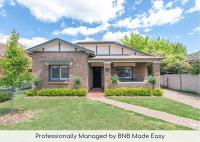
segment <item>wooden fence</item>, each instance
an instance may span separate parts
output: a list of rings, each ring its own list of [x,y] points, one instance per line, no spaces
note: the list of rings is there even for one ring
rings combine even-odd
[[[164,74],[166,75],[161,75],[160,78],[160,83],[162,87],[170,88],[171,89],[187,91],[194,92],[200,94],[200,74],[196,75],[188,74]]]

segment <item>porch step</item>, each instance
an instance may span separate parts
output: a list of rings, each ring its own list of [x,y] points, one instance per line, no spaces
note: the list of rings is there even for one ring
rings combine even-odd
[[[104,98],[104,96],[105,98],[104,93],[102,88],[96,88],[92,89],[88,92],[87,97],[90,98]]]

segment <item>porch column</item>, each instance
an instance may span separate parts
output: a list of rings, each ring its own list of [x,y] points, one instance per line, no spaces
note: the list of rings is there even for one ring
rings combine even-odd
[[[152,72],[154,77],[156,77],[157,81],[156,80],[155,88],[160,88],[160,63],[158,60],[157,62],[153,62],[152,67]]]
[[[111,62],[104,62],[104,89],[109,88],[110,88],[111,82]]]

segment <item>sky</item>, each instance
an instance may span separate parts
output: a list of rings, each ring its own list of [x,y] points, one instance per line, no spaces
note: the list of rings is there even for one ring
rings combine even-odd
[[[160,37],[168,40],[172,42],[179,42],[183,44],[189,53],[190,53],[200,50],[200,0],[0,0],[0,43],[6,43],[8,37],[14,28],[20,35],[20,43],[29,48],[36,45],[57,37],[71,42],[84,41],[115,41],[119,42],[125,35],[130,36],[131,33],[138,33],[142,35],[146,35],[152,38],[156,38]]]

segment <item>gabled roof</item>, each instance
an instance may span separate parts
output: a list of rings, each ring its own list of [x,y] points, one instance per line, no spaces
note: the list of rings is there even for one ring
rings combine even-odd
[[[189,61],[195,61],[199,59],[200,59],[200,51],[195,52],[190,54],[188,54]]]
[[[86,41],[84,42],[78,42],[75,44],[115,44],[121,46],[130,50],[132,50],[140,53],[148,56],[154,56],[148,53],[146,53],[135,48],[132,48],[117,42],[113,41]]]
[[[78,50],[83,51],[92,56],[96,55],[95,54],[94,52],[88,49],[82,47],[78,45],[72,43],[58,38],[54,38],[54,39],[48,41],[35,46],[28,49],[27,50],[29,54],[32,53],[37,50],[41,48],[42,48],[42,46],[46,44],[51,42],[58,41],[63,42],[70,45],[75,48],[80,49]]]

